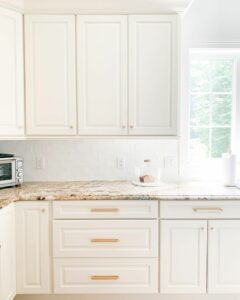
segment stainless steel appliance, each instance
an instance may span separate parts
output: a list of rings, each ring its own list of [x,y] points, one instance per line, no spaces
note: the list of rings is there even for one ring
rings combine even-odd
[[[17,186],[23,183],[23,159],[19,157],[15,157],[14,155],[10,154],[0,154],[0,188],[8,187]]]

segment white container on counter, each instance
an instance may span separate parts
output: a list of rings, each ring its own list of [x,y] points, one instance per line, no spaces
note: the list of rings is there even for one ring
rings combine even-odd
[[[235,154],[229,153],[225,153],[222,155],[223,173],[223,184],[226,186],[235,186],[236,182],[236,173],[237,157]]]

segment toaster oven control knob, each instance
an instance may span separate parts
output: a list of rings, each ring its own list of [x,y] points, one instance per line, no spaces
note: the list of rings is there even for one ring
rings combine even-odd
[[[18,161],[17,163],[17,167],[20,168],[24,165],[23,164],[22,161]]]
[[[18,171],[17,176],[21,178],[23,174],[22,172],[19,172]]]

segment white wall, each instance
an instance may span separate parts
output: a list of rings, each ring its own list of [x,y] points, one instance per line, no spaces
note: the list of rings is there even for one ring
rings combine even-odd
[[[240,0],[194,0],[194,1],[189,10],[186,14],[184,19],[183,26],[183,34],[184,42],[193,43],[194,41],[201,42],[216,42],[214,43],[223,42],[240,42],[240,20],[239,16],[240,8]]]
[[[23,157],[25,162],[25,181],[44,181],[67,180],[71,181],[78,180],[122,180],[134,178],[134,166],[141,163],[144,159],[149,158],[159,166],[163,166],[163,160],[165,156],[173,156],[175,159],[175,167],[165,170],[165,178],[169,180],[176,180],[178,169],[177,165],[178,161],[178,140],[152,140],[102,139],[83,140],[27,141],[0,141],[0,152],[5,153],[13,153]],[[36,158],[44,156],[46,160],[45,169],[41,170],[36,169]],[[116,158],[125,158],[125,169],[121,170],[116,168]]]

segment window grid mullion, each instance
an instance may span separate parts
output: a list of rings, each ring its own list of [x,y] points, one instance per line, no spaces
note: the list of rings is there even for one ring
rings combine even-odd
[[[213,96],[212,91],[213,93],[213,84],[212,80],[213,82],[212,69],[212,62],[211,60],[211,65],[210,78],[211,94],[209,95],[210,97],[210,112],[209,129],[209,151],[208,158],[211,158],[212,156],[212,108]]]

